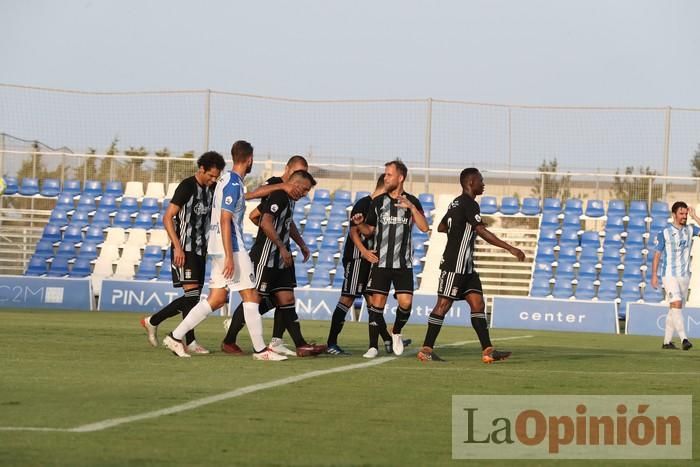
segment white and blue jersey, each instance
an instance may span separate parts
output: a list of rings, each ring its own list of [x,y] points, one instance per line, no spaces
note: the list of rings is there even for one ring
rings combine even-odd
[[[244,185],[243,181],[239,175],[235,172],[229,171],[218,180],[212,203],[210,231],[208,247],[208,254],[212,256],[224,256],[225,252],[223,247],[223,243],[220,224],[221,220],[221,211],[225,210],[232,213],[233,217],[233,222],[231,228],[232,251],[235,253],[241,251],[245,251],[245,247],[243,237],[243,223],[246,206],[245,207]]]
[[[697,226],[686,225],[678,228],[670,224],[658,233],[655,242],[656,251],[662,253],[662,260],[661,277],[690,277],[690,257],[692,242],[692,237],[700,234],[700,228]]]

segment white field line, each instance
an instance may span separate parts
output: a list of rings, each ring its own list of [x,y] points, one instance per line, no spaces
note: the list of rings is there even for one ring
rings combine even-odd
[[[94,432],[133,422],[161,417],[161,416],[174,414],[245,395],[263,390],[291,384],[308,379],[335,373],[338,373],[375,366],[392,361],[399,357],[380,357],[367,362],[342,366],[324,370],[317,370],[289,377],[248,386],[216,395],[203,398],[166,408],[126,417],[114,418],[70,428],[30,427],[0,427],[0,431],[27,431],[50,432]],[[493,340],[508,340],[533,337],[531,336],[516,336]],[[479,341],[463,341],[445,346],[457,346]]]

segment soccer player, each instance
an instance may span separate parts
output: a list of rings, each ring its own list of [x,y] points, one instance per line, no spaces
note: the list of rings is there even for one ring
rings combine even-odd
[[[219,153],[212,151],[203,154],[197,161],[198,170],[194,175],[183,180],[177,187],[163,218],[163,224],[171,242],[172,281],[174,287],[182,287],[184,294],[153,315],[142,319],[141,324],[146,330],[149,343],[154,347],[158,347],[157,327],[165,320],[182,312],[183,319],[199,301],[205,278],[206,256],[212,201],[216,182],[225,166],[225,160]],[[208,354],[208,350],[196,342],[194,330],[190,330],[185,337],[185,343],[189,353]]]
[[[298,197],[291,197],[282,191],[277,191],[269,195],[267,199],[260,207],[261,216],[259,224],[259,230],[251,254],[255,269],[256,287],[260,295],[271,297],[276,309],[275,320],[280,320],[284,325],[282,332],[286,329],[295,343],[296,351],[292,354],[301,357],[318,355],[326,350],[326,345],[309,344],[302,335],[296,311],[294,291],[296,280],[293,258],[289,250],[290,242],[290,229],[293,224],[292,218],[295,202],[306,194],[317,182],[307,171],[299,170],[290,175],[290,182],[298,185],[303,190]],[[289,355],[293,352],[284,346],[280,337],[273,337],[268,349],[283,355]],[[235,342],[237,331],[232,325],[229,329],[224,342]],[[233,321],[237,321],[234,313]]]
[[[193,329],[213,311],[225,303],[229,291],[239,291],[243,303],[243,308],[254,351],[252,359],[278,361],[288,359],[268,349],[264,344],[262,319],[258,311],[260,298],[255,288],[255,276],[252,263],[243,243],[243,218],[245,211],[244,178],[251,171],[253,163],[253,146],[245,141],[237,141],[232,145],[233,170],[225,174],[218,183],[213,199],[208,253],[213,257],[209,296],[197,304],[175,330],[164,338],[164,345],[179,357],[189,357],[181,340],[189,330]]]
[[[327,353],[333,355],[350,355],[337,344],[337,339],[344,325],[347,312],[353,304],[355,299],[365,293],[365,289],[370,270],[372,264],[378,262],[378,258],[372,246],[372,236],[365,237],[360,234],[356,225],[352,221],[349,226],[342,259],[344,275],[344,280],[341,290],[341,295],[332,316],[330,329],[327,341]],[[373,193],[358,200],[351,211],[351,218],[358,216],[356,220],[364,220],[367,216],[372,200],[384,193],[384,173],[378,179]],[[380,331],[386,347],[390,350],[392,343],[391,336],[384,327]],[[369,295],[365,295],[365,300],[369,305]]]
[[[438,232],[447,233],[448,240],[441,260],[437,302],[428,319],[428,327],[423,346],[417,355],[418,359],[424,361],[439,361],[443,360],[432,350],[443,323],[444,316],[455,300],[464,300],[469,304],[471,312],[471,322],[482,347],[482,361],[487,364],[510,357],[511,352],[495,350],[491,344],[485,312],[485,305],[480,278],[474,268],[473,256],[476,234],[492,245],[506,250],[520,261],[524,261],[525,255],[521,250],[501,240],[484,226],[480,214],[480,208],[474,197],[482,194],[484,190],[483,175],[475,168],[465,168],[460,175],[460,184],[463,191],[461,195],[453,200],[438,227]]]
[[[227,333],[221,345],[221,350],[226,353],[239,356],[244,355],[243,351],[236,343],[237,336],[244,325],[244,317],[241,305],[239,305],[233,313],[231,318],[224,321],[224,325]],[[308,164],[305,158],[299,155],[294,155],[288,161],[281,177],[274,176],[267,179],[263,187],[268,187],[272,185],[286,184],[295,187],[296,185],[288,183],[291,176],[297,170],[308,171]],[[286,326],[281,314],[276,314],[274,319],[272,343],[276,350],[290,356],[296,355],[296,353],[286,348],[282,339]],[[290,236],[300,248],[304,262],[308,261],[311,253],[299,232],[293,218],[290,227]],[[261,206],[267,199],[266,195],[251,213],[249,217],[254,224],[259,226],[261,215]],[[271,298],[267,295],[262,297],[259,309],[260,313],[264,314],[274,307]],[[294,200],[304,196],[300,193],[293,193],[288,190],[286,191]]]
[[[398,159],[385,163],[384,182],[385,192],[372,200],[366,219],[362,224],[360,215],[355,215],[352,221],[358,225],[358,231],[365,236],[373,236],[374,247],[376,251],[377,262],[372,265],[366,289],[371,296],[368,307],[369,321],[369,349],[362,357],[375,358],[378,354],[378,339],[382,329],[387,328],[383,315],[389,291],[393,283],[398,306],[391,336],[394,355],[402,355],[404,347],[401,331],[410,317],[414,287],[412,259],[412,228],[414,224],[423,232],[427,232],[429,227],[419,200],[411,194],[405,192],[403,187],[408,170],[405,164]]]
[[[687,225],[688,214],[699,224],[700,220],[693,210],[684,201],[676,201],[671,208],[673,222],[660,231],[655,240],[655,252],[652,263],[652,272],[651,285],[655,288],[659,287],[657,273],[660,260],[663,256],[662,281],[670,307],[666,319],[665,332],[662,349],[677,349],[672,340],[674,330],[678,333],[683,350],[688,350],[693,347],[686,334],[682,313],[683,304],[687,297],[690,277],[690,260],[692,237],[700,234],[700,227]]]

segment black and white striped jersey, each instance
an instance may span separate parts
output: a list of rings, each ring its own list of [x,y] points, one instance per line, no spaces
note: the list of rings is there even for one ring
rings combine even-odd
[[[213,195],[216,185],[206,187],[199,184],[193,175],[181,181],[169,203],[181,207],[174,219],[176,233],[184,251],[191,252],[204,257],[207,252],[207,244]]]
[[[289,198],[285,191],[280,190],[272,193],[260,204],[259,208],[262,216],[269,214],[273,216],[273,224],[279,237],[285,245],[288,250],[290,246],[290,228],[293,218],[293,213],[295,202]],[[263,265],[264,267],[282,269],[286,268],[276,245],[267,237],[262,228],[259,228],[255,241],[250,253],[251,259],[257,267]]]
[[[447,226],[447,243],[440,264],[440,270],[448,272],[454,272],[460,274],[470,274],[474,272],[474,263],[473,259],[476,234],[476,226],[483,224],[480,214],[480,208],[477,202],[467,194],[462,194],[451,202],[446,213],[441,222]]]
[[[401,269],[412,269],[412,228],[414,223],[411,211],[397,206],[398,201],[386,193],[377,197],[372,201],[367,216],[366,223],[375,227],[373,248],[377,251],[379,261],[375,266],[380,268]],[[404,192],[402,195],[412,203],[419,211],[424,212],[419,200],[412,195]]]

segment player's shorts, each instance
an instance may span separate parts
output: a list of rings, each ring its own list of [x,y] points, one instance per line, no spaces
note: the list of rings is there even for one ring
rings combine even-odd
[[[360,258],[349,261],[344,268],[344,280],[341,291],[341,296],[346,296],[357,297],[363,294],[365,291],[371,267],[371,263],[363,259]]]
[[[667,300],[670,302],[676,302],[678,301],[685,302],[688,294],[689,284],[690,277],[662,277],[662,280],[666,295]]]
[[[396,269],[372,267],[367,282],[366,291],[371,294],[375,293],[388,296],[392,283],[396,294],[413,294],[414,290],[413,270],[408,268],[404,269]]]
[[[225,265],[225,260],[224,256],[218,256],[212,257],[212,268],[211,277],[209,283],[209,288],[226,288],[230,291],[238,291],[255,288],[255,275],[252,261],[246,251],[233,252],[234,268],[234,272],[231,279],[225,278],[223,272]]]
[[[196,284],[203,286],[205,280],[206,262],[206,257],[197,254],[193,252],[185,252],[185,261],[183,267],[176,267],[173,263],[171,267],[172,279],[174,287],[181,287],[185,284]],[[174,251],[171,247],[171,261],[174,260]]]
[[[262,297],[282,291],[293,291],[297,286],[294,266],[282,269],[266,267],[262,268],[260,275],[257,277],[256,288]]]
[[[482,285],[478,273],[466,274],[461,274],[453,272],[444,271],[440,271],[440,276],[438,286],[437,295],[443,297],[456,301],[460,300],[464,300],[467,295],[472,293],[476,293],[483,295]]]

